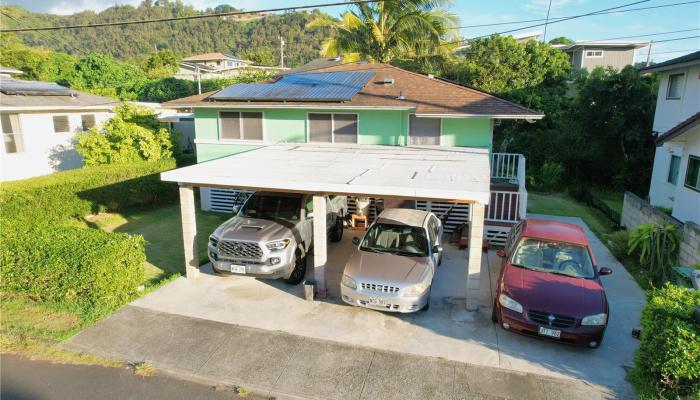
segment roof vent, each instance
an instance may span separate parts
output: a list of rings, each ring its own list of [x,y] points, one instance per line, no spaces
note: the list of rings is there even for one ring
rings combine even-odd
[[[403,95],[401,90],[400,93],[398,97],[395,99],[400,100],[405,100],[405,97]]]
[[[383,78],[376,82],[379,84],[388,85],[393,85],[395,82],[394,78],[388,77],[384,78]]]
[[[432,74],[428,74],[428,78],[430,79],[434,79],[436,77]]]

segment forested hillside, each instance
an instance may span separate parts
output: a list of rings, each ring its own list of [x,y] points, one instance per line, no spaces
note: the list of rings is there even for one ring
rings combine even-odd
[[[135,61],[140,60],[155,50],[171,50],[180,57],[198,53],[218,51],[229,52],[252,59],[263,64],[277,64],[279,60],[279,35],[283,36],[286,42],[285,59],[287,66],[300,65],[318,56],[321,43],[325,36],[322,30],[304,30],[305,25],[316,17],[320,11],[307,12],[295,12],[277,15],[252,15],[241,18],[235,16],[148,24],[39,32],[17,33],[17,39],[30,46],[39,46],[77,56],[95,52],[112,54],[117,59]],[[16,6],[1,6],[0,25],[4,28],[85,24],[116,21],[152,19],[236,11],[233,7],[222,5],[213,9],[197,10],[178,1],[160,0],[155,2],[145,0],[137,7],[127,6],[114,6],[98,13],[87,11],[65,16],[35,13]]]

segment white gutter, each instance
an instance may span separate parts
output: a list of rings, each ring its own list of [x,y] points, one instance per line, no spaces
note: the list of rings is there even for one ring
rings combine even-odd
[[[118,105],[118,103],[111,105],[101,105],[79,106],[4,106],[4,105],[0,107],[0,111],[76,111],[99,110],[104,110],[109,111]]]
[[[357,110],[415,110],[415,107],[403,107],[381,106],[344,106],[330,105],[326,106],[312,105],[289,105],[249,104],[233,105],[229,104],[211,105],[202,105],[198,103],[196,104],[164,104],[164,106],[174,108],[214,108],[218,109],[225,108],[265,109],[334,109]]]
[[[481,118],[504,119],[520,119],[535,120],[539,120],[545,117],[545,114],[522,115],[494,114],[424,114],[416,113],[416,117],[423,118]]]

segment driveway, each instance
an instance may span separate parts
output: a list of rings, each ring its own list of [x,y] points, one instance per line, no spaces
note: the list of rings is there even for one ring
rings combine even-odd
[[[610,301],[611,317],[605,339],[598,350],[580,349],[524,337],[503,330],[490,322],[492,290],[499,272],[500,260],[492,251],[482,260],[482,299],[480,312],[468,313],[464,307],[466,252],[447,245],[444,262],[436,274],[430,311],[408,315],[389,314],[347,306],[339,301],[338,286],[344,262],[353,250],[350,240],[353,231],[347,231],[342,242],[329,245],[328,277],[330,294],[328,299],[311,303],[303,300],[303,286],[290,287],[279,281],[265,281],[242,277],[221,277],[205,273],[194,283],[181,278],[138,300],[124,310],[140,309],[160,317],[139,322],[119,320],[125,316],[120,312],[71,339],[67,347],[134,360],[148,359],[156,364],[183,365],[176,360],[189,360],[190,366],[179,372],[188,377],[204,378],[201,373],[210,360],[239,352],[256,340],[254,333],[235,340],[225,336],[210,338],[209,325],[215,322],[231,327],[244,327],[285,334],[282,343],[269,342],[274,351],[297,354],[299,340],[309,343],[333,343],[342,347],[333,350],[354,354],[356,348],[374,354],[393,354],[461,365],[496,367],[513,374],[534,374],[557,379],[578,380],[585,384],[588,392],[608,397],[632,397],[631,387],[624,379],[626,366],[631,365],[637,342],[631,338],[630,330],[638,325],[638,316],[644,301],[643,293],[630,276],[593,234],[587,231],[600,265],[612,267],[614,274],[603,280]],[[354,371],[370,371],[365,354],[343,370],[346,375]],[[166,348],[176,342],[183,355],[156,351],[152,340],[162,340]],[[156,322],[176,317],[184,318],[176,330]],[[153,333],[142,332],[145,326],[154,328]],[[307,349],[313,355],[316,350],[315,344]],[[110,332],[110,341],[100,335]],[[275,383],[273,374],[265,378]],[[377,374],[369,374],[367,379],[375,379]],[[453,366],[453,385],[457,375]],[[578,218],[572,221],[583,224]]]

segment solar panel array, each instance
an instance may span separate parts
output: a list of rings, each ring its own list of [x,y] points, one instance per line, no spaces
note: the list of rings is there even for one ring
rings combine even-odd
[[[375,74],[367,71],[347,72],[303,73],[284,76],[272,83],[234,84],[209,97],[210,99],[223,100],[290,101],[345,101],[349,100],[362,89]]]
[[[24,81],[12,79],[0,79],[0,92],[10,95],[45,96],[72,96],[78,94],[74,91],[55,83],[32,81]]]

